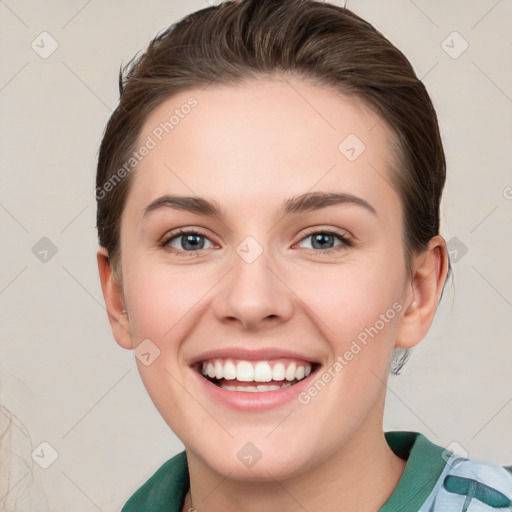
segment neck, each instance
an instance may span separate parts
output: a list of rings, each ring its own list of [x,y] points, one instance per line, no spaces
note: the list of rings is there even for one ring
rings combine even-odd
[[[338,451],[318,465],[304,473],[281,481],[271,480],[264,482],[250,482],[231,479],[215,473],[197,458],[188,453],[191,486],[182,511],[187,512],[192,508],[200,512],[258,512],[272,504],[272,509],[284,512],[302,512],[306,510],[321,510],[325,512],[375,512],[381,508],[393,492],[404,471],[406,462],[395,455],[386,443],[382,428],[373,438],[363,435],[357,435],[351,441],[350,446]]]

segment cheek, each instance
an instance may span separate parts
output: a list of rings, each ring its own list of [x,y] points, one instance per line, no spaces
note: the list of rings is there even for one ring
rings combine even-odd
[[[142,359],[136,358],[138,370],[145,387],[158,410],[164,415],[169,408],[175,412],[182,411],[183,404],[180,398],[183,394],[183,389],[180,384],[183,380],[180,356],[181,340],[185,339],[190,325],[191,313],[200,299],[208,291],[198,288],[198,283],[191,279],[192,273],[174,269],[167,265],[151,263],[143,254],[139,255],[134,254],[126,264],[124,275],[125,291],[130,319],[130,325],[135,348],[144,341],[144,353],[148,346],[151,360],[147,365]],[[150,340],[152,344],[148,344],[146,340]]]
[[[205,293],[205,282],[201,287],[201,282],[190,269],[172,268],[163,264],[154,264],[134,255],[126,263],[124,275],[125,292],[130,319],[130,323],[135,345],[148,337],[162,349],[165,341],[176,337],[176,333],[179,332],[180,325]]]
[[[324,324],[326,337],[331,339],[335,337],[343,345],[374,324],[384,315],[386,322],[386,327],[396,322],[397,301],[401,298],[402,276],[399,264],[392,264],[388,258],[373,258],[366,261],[358,261],[343,263],[338,266],[326,265],[318,268],[313,272],[305,272],[296,282],[294,288],[311,310]],[[377,327],[381,327],[380,321]]]

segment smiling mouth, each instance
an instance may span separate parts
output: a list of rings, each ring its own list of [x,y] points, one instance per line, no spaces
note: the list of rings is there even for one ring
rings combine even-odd
[[[223,359],[217,358],[198,363],[196,368],[202,377],[216,385],[228,391],[257,392],[275,391],[292,386],[303,380],[316,370],[319,364],[310,362],[281,359],[269,361],[252,361],[232,359]]]

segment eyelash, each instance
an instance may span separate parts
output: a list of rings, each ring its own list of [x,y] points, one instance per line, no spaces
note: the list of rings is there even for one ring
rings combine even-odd
[[[343,248],[352,247],[353,243],[351,239],[337,231],[332,229],[326,228],[327,229],[309,228],[299,242],[315,234],[325,234],[332,235],[342,242],[342,244],[325,250],[315,249],[310,249],[318,253],[329,253],[334,252]]]
[[[324,249],[308,249],[318,254],[330,254],[333,252],[353,246],[353,242],[349,238],[335,230],[329,229],[324,229],[312,228],[298,241],[300,242],[309,237],[315,234],[325,234],[332,235],[342,242],[340,245],[323,250]],[[171,232],[160,245],[163,248],[168,250],[177,256],[192,255],[195,253],[199,253],[203,250],[191,251],[177,250],[169,246],[170,242],[184,235],[191,234],[198,235],[208,239],[208,235],[197,228],[188,228],[184,229],[181,229],[175,232]]]

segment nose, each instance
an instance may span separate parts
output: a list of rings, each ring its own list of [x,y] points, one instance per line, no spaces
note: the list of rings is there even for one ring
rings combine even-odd
[[[235,252],[233,256],[233,265],[231,270],[221,282],[218,291],[212,306],[216,317],[223,323],[238,323],[246,329],[255,331],[267,328],[271,325],[276,326],[286,321],[292,316],[294,304],[293,293],[286,285],[286,280],[275,264],[273,265],[268,251],[264,250],[255,261],[247,260]]]

